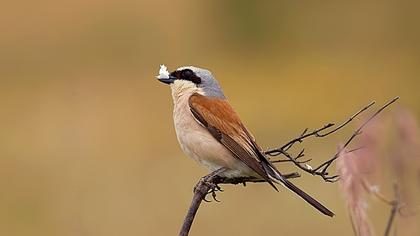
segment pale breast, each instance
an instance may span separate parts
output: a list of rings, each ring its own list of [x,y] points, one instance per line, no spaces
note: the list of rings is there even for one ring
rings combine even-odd
[[[249,172],[254,173],[245,164],[238,159],[227,149],[212,136],[193,116],[189,108],[188,101],[188,97],[184,96],[178,100],[174,107],[174,124],[178,140],[183,151],[199,163],[212,171],[224,167],[231,169],[230,171],[226,172],[226,175],[231,176],[236,176],[249,175]]]

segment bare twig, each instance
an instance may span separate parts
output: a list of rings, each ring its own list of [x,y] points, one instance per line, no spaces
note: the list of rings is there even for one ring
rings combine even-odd
[[[304,156],[304,149],[294,158],[290,153],[286,152],[297,142],[301,143],[306,139],[310,137],[314,137],[318,138],[327,136],[336,132],[344,127],[348,124],[358,116],[371,107],[376,103],[374,102],[370,103],[361,109],[340,125],[330,130],[329,129],[335,126],[331,123],[327,124],[320,128],[316,129],[311,132],[307,132],[308,128],[304,130],[301,135],[293,139],[282,146],[278,148],[268,150],[264,153],[270,156],[277,156],[281,154],[287,158],[286,160],[276,160],[271,162],[284,162],[286,161],[291,162],[300,169],[310,174],[319,176],[323,178],[326,182],[334,182],[339,179],[339,175],[329,175],[328,170],[330,166],[339,156],[342,150],[346,149],[356,137],[362,133],[362,129],[371,121],[385,109],[393,103],[399,99],[399,97],[395,97],[381,107],[363,123],[356,129],[350,137],[345,143],[331,158],[315,168],[306,163],[312,159],[302,161],[298,159]],[[359,150],[361,148],[357,148],[347,152],[351,152]]]
[[[348,124],[358,116],[365,111],[375,104],[375,101],[373,101],[367,105],[354,114],[344,122],[340,125],[331,130],[328,131],[324,133],[320,132],[325,131],[336,125],[333,123],[329,123],[320,128],[316,129],[309,133],[307,133],[308,129],[308,128],[305,129],[300,136],[293,139],[288,142],[279,148],[267,150],[265,153],[271,156],[276,156],[276,152],[278,156],[278,154],[282,154],[282,151],[286,151],[292,147],[296,142],[302,143],[304,139],[311,137],[324,137],[334,133],[344,127]]]
[[[337,153],[337,154],[333,155],[335,156],[329,160],[325,162],[315,169],[315,171],[316,171],[322,168],[322,172],[325,173],[326,173],[327,169],[332,163],[334,161],[339,157],[339,153],[343,150],[352,142],[355,137],[361,134],[363,128],[372,120],[378,115],[385,109],[390,105],[399,99],[399,97],[395,97],[395,98],[388,102],[379,109],[364,122],[359,127],[352,135]]]

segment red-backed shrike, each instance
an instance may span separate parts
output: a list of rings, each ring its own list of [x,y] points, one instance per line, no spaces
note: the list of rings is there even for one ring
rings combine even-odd
[[[192,66],[181,67],[171,73],[162,64],[157,79],[171,87],[174,106],[173,114],[175,129],[179,143],[183,151],[199,163],[212,171],[224,168],[225,170],[219,175],[229,177],[242,177],[251,176],[261,178],[268,182],[273,188],[277,189],[274,183],[279,183],[295,193],[324,214],[330,216],[335,215],[320,203],[287,180],[265,156],[252,135],[246,128],[224,95],[218,83],[214,78],[210,71]]]

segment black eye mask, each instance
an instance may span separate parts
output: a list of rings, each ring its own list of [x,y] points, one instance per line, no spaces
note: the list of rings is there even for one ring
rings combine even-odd
[[[191,69],[186,69],[179,71],[175,71],[170,74],[172,76],[177,78],[175,79],[187,80],[192,82],[195,84],[200,84],[201,82],[201,78],[196,75]]]

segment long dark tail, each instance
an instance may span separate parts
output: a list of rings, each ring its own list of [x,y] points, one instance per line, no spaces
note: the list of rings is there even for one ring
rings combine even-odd
[[[300,189],[281,175],[281,174],[276,168],[269,164],[267,166],[267,164],[263,162],[264,169],[265,169],[269,176],[275,180],[277,182],[279,182],[290,190],[297,194],[299,196],[304,200],[321,212],[326,215],[331,217],[334,216],[334,213],[320,203],[309,195]]]

